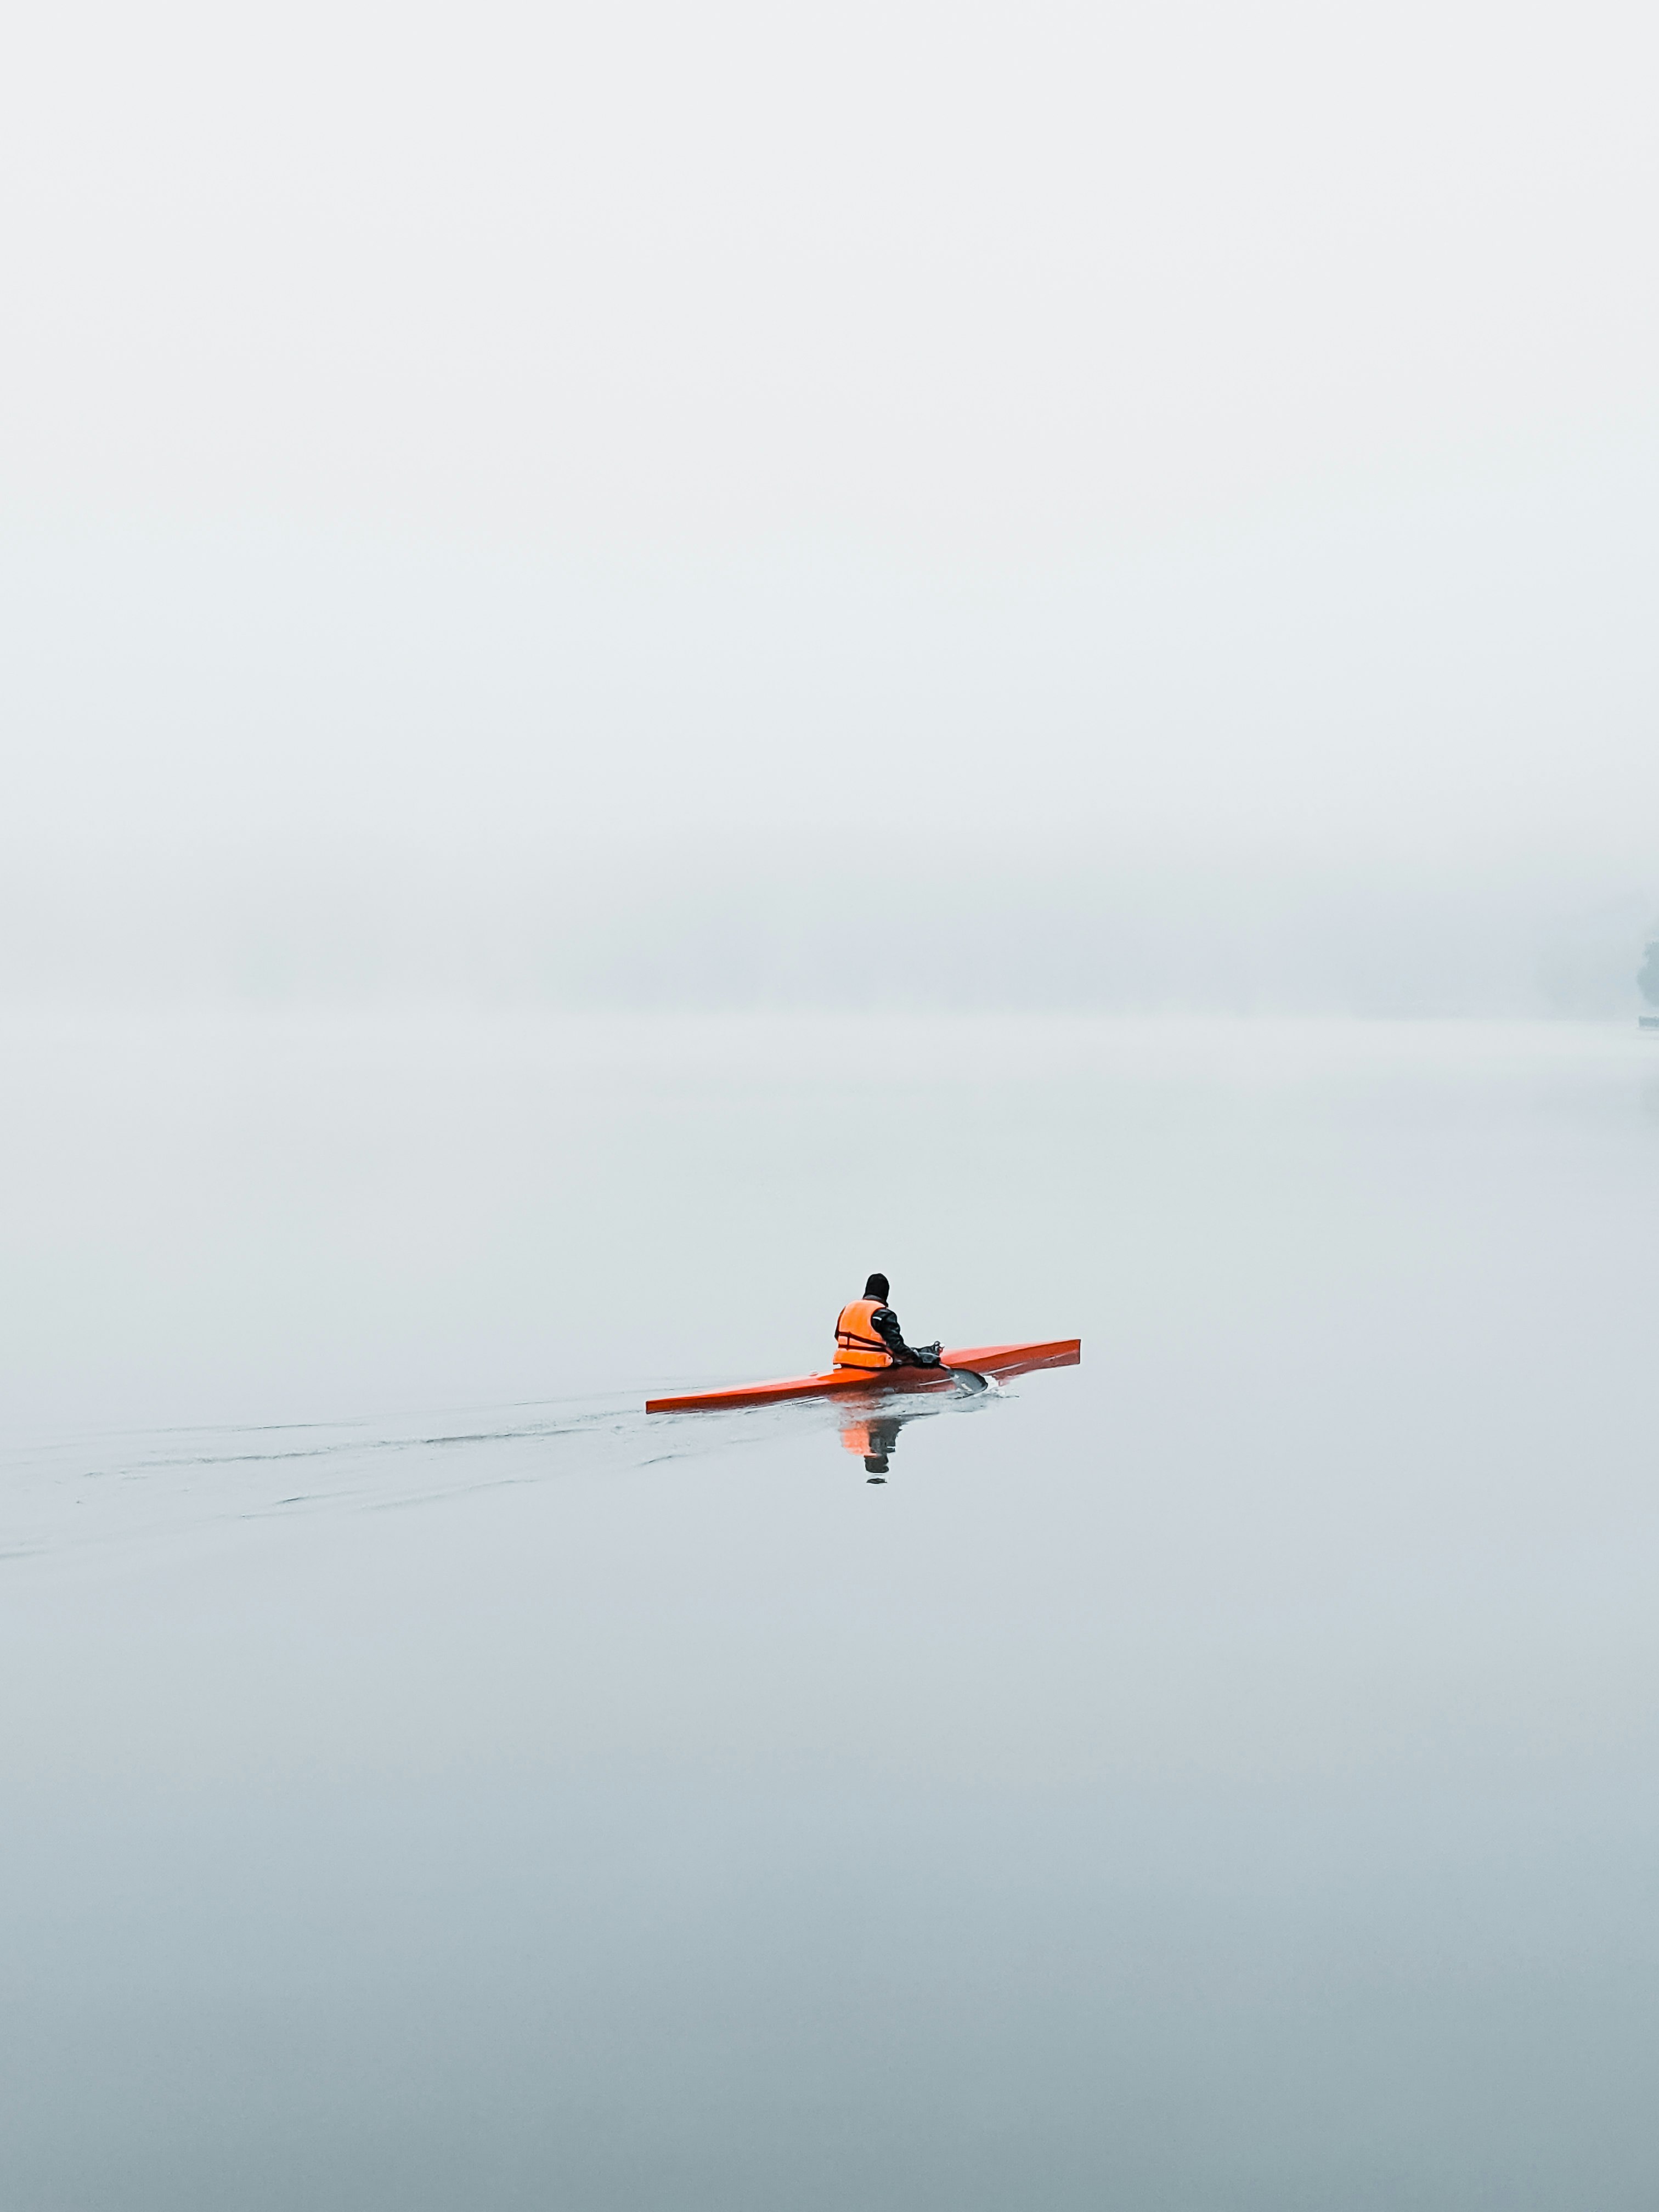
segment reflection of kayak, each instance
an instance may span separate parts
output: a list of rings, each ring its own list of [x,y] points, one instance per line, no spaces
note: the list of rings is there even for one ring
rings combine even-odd
[[[725,1387],[712,1390],[654,1398],[646,1402],[647,1413],[762,1404],[781,1399],[836,1395],[861,1389],[910,1391],[954,1388],[953,1378],[945,1369],[966,1368],[981,1374],[1002,1377],[1079,1364],[1080,1339],[1009,1344],[943,1352],[941,1369],[901,1367],[877,1369],[841,1367],[811,1376]]]

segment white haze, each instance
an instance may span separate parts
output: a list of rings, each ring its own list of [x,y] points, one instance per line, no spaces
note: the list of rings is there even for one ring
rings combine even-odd
[[[13,13],[0,58],[0,2200],[28,2212],[1655,2212],[1651,2053],[1659,2045],[1659,1571],[1651,1366],[1659,1280],[1659,1038],[1630,1019],[1659,896],[1659,337],[1651,14],[1606,6],[499,5],[59,3]],[[879,1266],[914,1340],[1082,1340],[1081,1364],[960,1397],[647,1417],[647,1395],[817,1366],[841,1302]]]
[[[1651,21],[1633,7],[405,9],[350,5],[268,12],[65,6],[15,27],[0,95],[5,793],[0,989],[16,997],[357,998],[1338,1007],[1385,1012],[1623,1011],[1659,888],[1653,606],[1659,481]],[[879,957],[849,960],[847,930],[882,915]]]

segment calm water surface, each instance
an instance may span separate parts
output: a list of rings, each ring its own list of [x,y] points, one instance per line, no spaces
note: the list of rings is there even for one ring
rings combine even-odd
[[[69,1016],[4,1018],[5,1418],[0,1577],[3,1752],[0,2200],[40,2212],[710,2212],[1480,2207],[1651,2210],[1659,2018],[1659,1042],[1613,1029],[1025,1021],[557,1021],[515,1016]],[[875,1484],[853,1421],[821,1406],[647,1420],[647,1389],[819,1364],[836,1308],[879,1266],[910,1330],[957,1343],[1080,1333],[1084,1366],[905,1412]]]

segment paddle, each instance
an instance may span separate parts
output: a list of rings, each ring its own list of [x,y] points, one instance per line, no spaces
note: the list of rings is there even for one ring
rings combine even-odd
[[[950,1367],[940,1362],[941,1368],[958,1381],[967,1383],[973,1392],[984,1392],[990,1388],[989,1379],[979,1372],[963,1368]]]
[[[918,1349],[929,1354],[926,1358],[918,1358],[917,1364],[927,1369],[945,1372],[957,1381],[965,1383],[972,1391],[983,1392],[990,1387],[988,1378],[978,1371],[949,1365],[942,1360],[936,1347],[922,1347]]]

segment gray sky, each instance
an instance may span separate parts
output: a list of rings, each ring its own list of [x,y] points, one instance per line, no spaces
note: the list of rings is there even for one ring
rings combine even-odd
[[[1659,682],[1650,646],[1659,446],[1651,19],[1634,7],[524,9],[341,6],[268,12],[65,6],[17,26],[1,82],[3,685],[15,896],[155,856],[204,886],[229,853],[338,875],[434,853],[601,881],[647,928],[700,929],[699,871],[769,927],[777,866],[827,885],[900,873],[936,915],[994,879],[1036,946],[1067,895],[1238,913],[1296,884],[1316,931],[1335,878],[1362,878],[1391,932],[1465,894],[1544,939],[1605,911],[1612,959],[1659,896]]]

